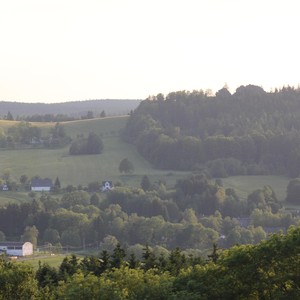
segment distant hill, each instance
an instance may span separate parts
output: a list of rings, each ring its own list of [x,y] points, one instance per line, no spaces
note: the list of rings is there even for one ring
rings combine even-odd
[[[6,115],[9,110],[15,119],[18,115],[19,117],[26,116],[30,116],[36,114],[65,114],[74,117],[80,117],[84,115],[89,111],[93,112],[96,117],[99,114],[103,111],[105,111],[106,115],[124,115],[135,109],[139,104],[141,100],[109,100],[90,100],[48,104],[44,103],[26,103],[18,102],[0,101],[0,118],[2,118]]]

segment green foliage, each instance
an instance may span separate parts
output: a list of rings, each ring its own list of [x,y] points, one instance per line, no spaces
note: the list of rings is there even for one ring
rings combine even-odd
[[[59,233],[56,229],[48,228],[47,228],[44,233],[43,238],[44,243],[50,243],[54,245],[60,242],[60,237]]]
[[[77,257],[75,257],[77,256],[73,254],[69,257],[65,257],[59,267],[58,274],[58,278],[66,281],[69,277],[73,275],[79,270],[80,270],[80,265]]]
[[[106,114],[104,110],[100,113],[100,117],[102,118],[106,117]]]
[[[149,177],[146,175],[145,174],[142,178],[141,183],[141,188],[145,191],[146,191],[150,190],[151,186],[151,183]]]
[[[34,126],[27,122],[20,122],[14,126],[9,128],[7,132],[8,132],[8,135],[12,138],[13,142],[18,143],[24,144],[28,144],[32,143],[33,140],[37,140],[38,142],[41,137],[41,128]]]
[[[166,97],[159,95],[151,97],[141,102],[138,108],[132,113],[125,129],[125,135],[128,141],[135,145],[140,153],[155,166],[162,169],[191,170],[206,167],[212,176],[225,177],[234,175],[283,174],[289,173],[293,177],[298,176],[300,163],[299,114],[299,88],[295,89],[290,87],[271,93],[267,93],[258,86],[249,85],[237,88],[236,92],[232,95],[224,88],[212,96],[202,91],[181,91],[169,93]]]
[[[5,241],[5,235],[1,230],[0,233],[0,242]]]
[[[120,162],[119,167],[120,174],[121,173],[132,173],[134,170],[134,166],[132,162],[127,159],[129,158],[125,158]]]
[[[181,294],[185,292],[189,293],[193,295],[198,295],[199,299],[285,299],[298,298],[300,294],[299,277],[298,269],[300,265],[299,258],[297,254],[300,246],[299,241],[300,234],[299,229],[291,229],[287,235],[274,235],[267,241],[263,242],[256,246],[242,246],[234,247],[227,252],[222,252],[216,264],[209,264],[205,266],[198,266],[180,274],[174,282],[175,293]],[[229,290],[228,286],[232,287]]]
[[[13,116],[9,110],[6,116],[6,120],[12,121],[13,120],[14,120]]]
[[[300,204],[300,178],[296,178],[292,180],[291,180],[288,185],[287,188],[287,194],[286,201],[295,204]]]
[[[32,268],[28,265],[24,263],[21,264],[7,261],[0,257],[0,300],[27,299],[37,299],[39,294],[37,282],[35,279],[35,274]]]
[[[275,213],[281,208],[281,205],[278,200],[275,193],[271,187],[269,186],[264,186],[264,188],[263,189],[259,189],[254,191],[248,196],[247,201],[249,211],[252,212],[255,208],[264,209],[271,209],[272,212]]]
[[[110,264],[112,268],[119,268],[123,265],[124,259],[126,255],[125,250],[121,247],[122,246],[118,243],[113,251],[112,256],[111,254],[111,259]]]
[[[37,271],[35,277],[38,282],[39,287],[44,288],[46,287],[54,289],[53,288],[58,285],[58,279],[59,281],[57,269],[53,267],[48,266],[50,265],[46,263],[41,264],[39,261],[39,266]]]
[[[37,240],[39,233],[38,229],[34,225],[32,226],[26,226],[25,231],[24,229],[24,234],[22,236],[22,241],[25,242],[31,242],[33,245],[35,249],[37,245]]]
[[[124,299],[257,299],[298,299],[300,295],[300,275],[299,271],[300,261],[299,255],[300,247],[300,228],[291,227],[286,234],[271,235],[269,239],[255,245],[234,246],[228,250],[220,250],[215,243],[207,261],[201,260],[191,256],[187,258],[180,248],[175,248],[168,256],[160,255],[158,259],[149,247],[145,246],[141,266],[132,255],[126,260],[126,251],[118,245],[114,249],[111,260],[108,253],[104,251],[98,256],[87,256],[80,261],[76,254],[64,258],[58,269],[40,263],[36,272],[29,266],[23,263],[10,262],[0,257],[0,299]]]
[[[72,143],[68,152],[72,155],[93,154],[100,154],[103,150],[103,142],[102,140],[97,134],[93,133],[89,133],[89,134],[88,138],[80,137],[79,137]]]
[[[22,174],[24,175],[21,175],[20,179],[20,183],[24,185],[28,182],[28,176],[26,174]]]
[[[46,142],[44,143],[46,147],[53,148],[61,147],[66,145],[70,143],[71,139],[67,134],[65,128],[63,124],[57,123],[56,122],[55,126],[50,129],[50,135]]]

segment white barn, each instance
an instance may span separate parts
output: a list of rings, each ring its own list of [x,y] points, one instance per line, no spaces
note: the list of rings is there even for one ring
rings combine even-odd
[[[41,191],[39,192],[46,191],[50,191],[53,185],[52,180],[48,178],[43,179],[34,178],[31,182],[31,191]]]
[[[0,242],[0,253],[4,253],[9,256],[25,256],[32,255],[33,253],[33,244],[30,242]]]

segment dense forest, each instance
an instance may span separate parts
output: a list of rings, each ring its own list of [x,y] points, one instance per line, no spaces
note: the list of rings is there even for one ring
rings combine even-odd
[[[193,300],[226,299],[230,300],[235,299],[300,299],[300,274],[299,270],[300,262],[299,254],[300,250],[300,228],[291,228],[286,235],[274,235],[268,240],[256,245],[235,246],[228,250],[219,250],[215,245],[206,260],[184,255],[180,249],[176,248],[167,255],[162,253],[158,256],[147,246],[143,247],[142,259],[137,259],[135,255],[117,244],[111,253],[104,250],[96,256],[88,256],[80,260],[79,258],[73,255],[64,259],[58,269],[53,268],[46,264],[40,264],[38,270],[34,271],[29,265],[7,261],[4,257],[0,259],[0,299],[128,299],[186,299]]]
[[[220,182],[213,182],[209,180],[202,174],[197,174],[177,181],[174,189],[167,190],[162,182],[152,183],[143,179],[141,184],[144,188],[134,188],[118,186],[106,193],[94,192],[100,189],[100,183],[90,183],[88,187],[77,187],[69,186],[62,189],[57,182],[51,193],[40,195],[31,191],[29,194],[32,199],[30,203],[9,204],[0,208],[0,240],[25,240],[30,241],[36,246],[56,249],[60,251],[64,249],[88,249],[92,248],[111,249],[118,243],[126,245],[134,252],[141,252],[141,246],[146,244],[166,253],[175,247],[179,247],[187,253],[197,253],[204,257],[215,242],[224,249],[237,244],[255,244],[267,238],[270,232],[282,231],[286,232],[290,226],[299,224],[299,214],[295,211],[285,211],[271,188],[267,186],[250,193],[246,201],[240,200],[233,189],[223,187]],[[296,205],[295,191],[299,190],[299,181],[292,181],[288,188],[287,200],[292,199]],[[25,179],[20,177],[20,184],[15,188],[24,189],[29,185]]]
[[[201,169],[206,171],[213,177],[223,177],[234,175],[286,174],[295,178],[300,174],[300,88],[287,87],[271,92],[265,92],[261,87],[249,85],[237,88],[236,92],[232,95],[225,87],[218,91],[215,96],[201,91],[182,91],[169,93],[166,97],[162,94],[149,97],[141,103],[137,109],[132,113],[124,133],[127,141],[135,144],[139,152],[156,167],[164,169],[189,170]]]

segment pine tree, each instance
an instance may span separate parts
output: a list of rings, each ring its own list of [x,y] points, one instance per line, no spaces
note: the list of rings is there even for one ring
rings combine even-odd
[[[54,186],[55,188],[60,189],[61,187],[60,181],[58,177],[57,176],[54,184]]]
[[[116,247],[113,251],[113,253],[111,257],[111,261],[110,263],[112,268],[120,268],[124,261],[124,259],[126,255],[125,251],[121,246],[119,242]]]
[[[151,186],[151,183],[149,177],[146,175],[144,175],[141,181],[141,188],[145,191],[146,191],[150,190]]]
[[[143,268],[144,270],[148,270],[155,267],[156,265],[156,257],[155,255],[148,245],[145,245],[147,246],[143,249],[144,251],[142,256],[143,260],[142,262],[143,264]]]

